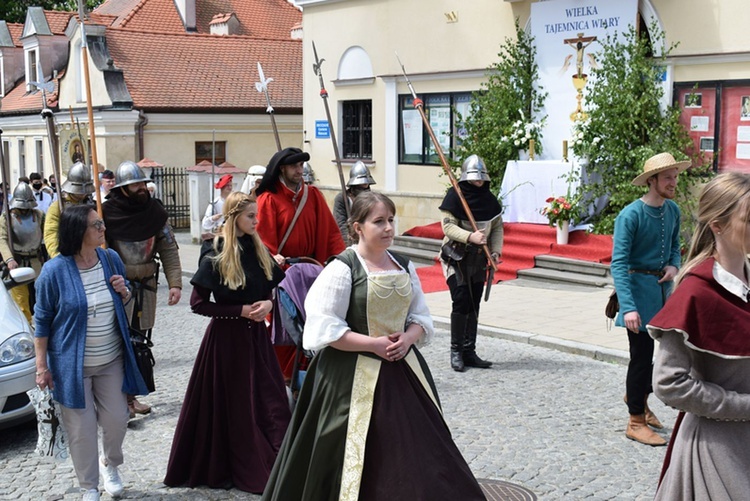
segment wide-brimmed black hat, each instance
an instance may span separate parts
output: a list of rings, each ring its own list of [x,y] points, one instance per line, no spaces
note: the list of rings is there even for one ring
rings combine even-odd
[[[255,192],[256,196],[266,191],[276,192],[276,183],[280,174],[280,167],[283,165],[292,165],[301,162],[309,161],[310,157],[309,153],[305,152],[298,148],[289,147],[275,153],[270,160],[267,166],[266,171],[258,187]]]

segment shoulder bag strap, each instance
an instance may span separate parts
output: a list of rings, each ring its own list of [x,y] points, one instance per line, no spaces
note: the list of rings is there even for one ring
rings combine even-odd
[[[297,208],[294,216],[282,240],[277,249],[277,253],[281,254],[283,248],[289,237],[300,214],[306,203],[308,196],[308,187],[303,181],[303,190],[302,197],[299,204]]]

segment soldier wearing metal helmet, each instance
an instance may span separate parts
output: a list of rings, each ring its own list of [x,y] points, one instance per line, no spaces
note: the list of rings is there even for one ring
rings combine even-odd
[[[182,271],[177,244],[164,207],[159,201],[152,199],[145,183],[150,181],[138,165],[131,161],[124,161],[115,172],[115,184],[102,207],[108,245],[119,253],[125,265],[126,275],[133,289],[133,300],[128,305],[128,314],[131,319],[131,327],[142,332],[150,340],[155,318],[158,266],[156,258],[162,263],[169,288],[168,305],[176,305],[181,298],[182,280]],[[127,395],[131,416],[136,413],[143,414],[150,412],[151,408],[135,399],[134,395]]]
[[[61,187],[63,205],[63,209],[70,206],[79,205],[93,204],[92,194],[94,193],[95,188],[92,180],[90,168],[79,161],[71,167],[68,173],[67,178]],[[53,203],[49,208],[46,215],[44,229],[44,242],[50,259],[58,255],[58,232],[60,213],[60,207],[58,203]]]
[[[483,246],[488,244],[493,260],[498,264],[503,242],[502,208],[496,197],[491,193],[489,185],[490,178],[483,160],[476,155],[471,155],[463,163],[458,186],[480,230],[473,231],[467,214],[456,191],[451,186],[440,206],[442,217],[442,228],[445,235],[441,261],[452,299],[450,364],[454,371],[463,372],[467,367],[488,368],[493,363],[481,359],[476,353],[476,346],[479,306],[487,275],[488,264]]]
[[[347,185],[347,203],[350,208],[357,195],[366,191],[370,191],[370,186],[376,183],[371,174],[367,166],[361,161],[357,161],[350,169]],[[334,197],[333,213],[344,241],[347,245],[351,243],[349,239],[347,219],[347,213],[343,195],[339,193]]]
[[[315,175],[313,170],[309,162],[303,162],[303,168],[302,177],[304,182],[309,185],[314,184],[315,180]]]
[[[38,275],[47,256],[43,244],[43,232],[45,217],[44,213],[38,209],[33,190],[28,184],[21,182],[14,190],[12,199],[9,204],[9,213],[3,213],[0,217],[0,253],[7,267],[12,270],[18,267],[32,267]],[[33,310],[34,302],[33,284],[28,284],[15,287],[9,292],[30,322]],[[10,236],[8,233],[7,214],[10,214]]]

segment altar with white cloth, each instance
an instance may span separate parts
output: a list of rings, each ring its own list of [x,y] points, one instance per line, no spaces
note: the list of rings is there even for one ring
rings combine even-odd
[[[548,224],[547,217],[541,214],[542,209],[547,206],[546,199],[552,196],[566,196],[570,188],[570,195],[575,194],[579,184],[578,176],[569,184],[568,177],[574,167],[574,163],[552,160],[542,160],[538,161],[508,161],[506,168],[499,196],[504,207],[503,222],[512,222]]]

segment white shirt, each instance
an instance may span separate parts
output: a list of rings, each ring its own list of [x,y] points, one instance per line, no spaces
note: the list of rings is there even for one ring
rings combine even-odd
[[[202,230],[215,233],[224,222],[223,215],[215,221],[212,220],[212,216],[216,214],[222,214],[224,202],[224,198],[219,198],[215,200],[213,205],[209,203],[202,221]]]
[[[303,335],[303,348],[310,350],[319,350],[341,338],[347,331],[351,330],[346,321],[352,284],[351,270],[348,265],[335,258],[322,271],[311,287],[305,301],[306,320]],[[410,274],[412,290],[412,296],[407,317],[406,324],[417,323],[424,329],[424,335],[416,345],[420,346],[429,342],[434,334],[433,322],[414,266],[410,261],[408,269],[401,271]],[[367,270],[365,263],[357,253],[363,267]]]
[[[122,340],[119,333],[113,298],[106,283],[101,261],[91,268],[79,270],[88,304],[88,309],[84,361],[84,367],[99,366],[104,365],[114,360],[120,355],[122,347]]]
[[[44,190],[37,191],[32,189],[34,195],[34,199],[37,204],[37,208],[43,212],[46,213],[53,200],[52,196]]]

